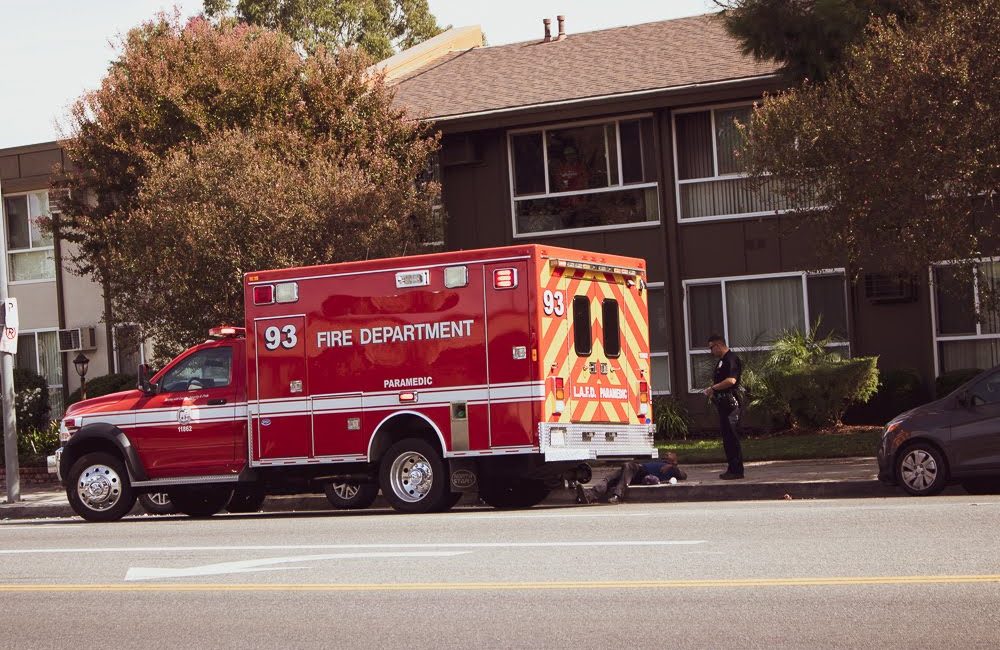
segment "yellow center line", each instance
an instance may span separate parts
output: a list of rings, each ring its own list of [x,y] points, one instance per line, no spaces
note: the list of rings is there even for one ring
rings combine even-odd
[[[822,577],[697,580],[629,581],[491,582],[383,583],[220,584],[166,583],[76,584],[0,584],[0,593],[57,592],[303,592],[334,592],[347,591],[370,592],[407,591],[515,590],[646,589],[773,587],[822,586],[959,584],[1000,583],[1000,575],[943,575],[933,576]]]

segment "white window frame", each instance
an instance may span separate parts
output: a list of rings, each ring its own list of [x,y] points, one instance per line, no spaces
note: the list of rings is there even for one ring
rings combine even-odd
[[[693,386],[693,369],[690,357],[695,354],[711,354],[709,347],[692,347],[690,327],[688,288],[692,286],[719,284],[721,290],[723,330],[720,334],[729,342],[728,319],[726,296],[726,282],[732,282],[763,280],[794,277],[800,277],[803,300],[804,332],[807,332],[811,324],[808,295],[808,286],[807,279],[811,277],[840,276],[844,279],[844,301],[847,318],[848,332],[848,340],[834,342],[828,347],[837,348],[847,348],[850,355],[851,338],[850,325],[850,304],[847,287],[845,268],[830,268],[813,271],[803,271],[690,279],[682,281],[684,326],[685,332],[688,393],[695,394],[701,392],[698,387]],[[736,352],[765,352],[774,348],[770,345],[764,346],[734,346],[730,348]]]
[[[748,106],[752,108],[761,99],[757,99],[706,105],[673,110],[671,114],[671,127],[676,213],[676,219],[679,224],[747,219],[786,214],[794,210],[773,210],[744,213],[683,218],[681,210],[681,185],[748,178],[750,174],[740,173],[718,174],[718,149],[715,122],[715,111]],[[713,175],[712,177],[679,180],[676,116],[682,114],[698,113],[709,111],[712,143]]]
[[[112,334],[112,342],[114,369],[114,373],[121,373],[118,342],[117,333],[118,327],[129,326],[139,328],[138,324],[131,322],[125,322],[123,323],[118,323],[111,328]],[[146,354],[146,350],[144,341],[140,341],[139,346],[139,359],[141,364],[147,363]]]
[[[667,368],[668,378],[671,387],[667,390],[657,390],[656,384],[653,384],[651,394],[655,396],[660,395],[672,395],[673,391],[672,379],[672,368],[670,364],[670,353],[669,349],[662,351],[654,351],[650,348],[650,379],[652,384],[652,357],[665,357],[667,361]],[[666,287],[664,282],[651,282],[646,284],[647,290],[647,297],[651,291],[663,291],[664,307],[668,309],[666,293]]]
[[[982,332],[982,325],[978,317],[980,311],[979,290],[979,278],[978,263],[1000,262],[1000,256],[974,258],[967,260],[952,260],[935,263],[929,267],[930,304],[933,345],[933,353],[935,376],[940,376],[941,372],[939,342],[962,341],[995,340],[1000,339],[1000,333],[992,334]],[[939,335],[937,317],[937,288],[934,276],[934,270],[939,267],[954,266],[965,263],[974,264],[973,271],[973,303],[976,316],[976,334],[962,335]]]
[[[48,190],[35,190],[5,194],[0,201],[0,215],[2,215],[2,223],[0,227],[4,227],[4,242],[7,247],[4,263],[8,266],[8,286],[26,285],[43,283],[54,282],[59,269],[53,263],[53,277],[27,280],[13,280],[13,271],[12,256],[25,253],[47,251],[52,251],[54,256],[55,242],[47,246],[31,247],[25,248],[13,249],[9,248],[10,242],[10,234],[8,230],[8,223],[7,216],[4,206],[5,200],[18,197],[26,197],[33,194],[45,193],[49,211],[48,217],[55,213],[51,205],[51,196]],[[28,226],[30,239],[30,222]],[[28,204],[30,209],[30,200]],[[30,220],[30,213],[28,219]]]
[[[33,371],[40,375],[41,366],[39,352],[39,345],[37,339],[37,334],[42,333],[55,332],[58,346],[58,328],[38,328],[27,330],[18,330],[18,337],[23,336],[32,335],[35,340],[35,366]],[[49,384],[46,377],[47,387],[50,393],[55,389],[65,392],[66,382],[66,377],[63,375],[61,384]],[[65,353],[59,352],[60,358]],[[61,367],[60,374],[63,374]]]
[[[509,130],[507,134],[508,169],[509,181],[512,231],[514,239],[535,238],[542,236],[557,236],[569,233],[578,233],[658,227],[662,222],[662,209],[659,189],[660,181],[624,185],[623,181],[619,122],[653,118],[653,113],[646,113],[610,116],[604,118],[548,124],[543,127],[528,127]],[[634,223],[549,230],[527,233],[519,233],[517,227],[516,203],[521,201],[605,193],[650,188],[656,188],[657,212],[657,220]],[[550,192],[547,145],[547,131],[598,124],[603,125],[614,124],[618,150],[617,163],[619,184],[601,188],[560,192]],[[542,139],[543,165],[545,192],[519,196],[515,196],[514,158],[512,144],[513,136],[525,133],[541,133]],[[605,139],[606,159],[610,179],[610,162]],[[640,148],[643,141],[640,136]]]

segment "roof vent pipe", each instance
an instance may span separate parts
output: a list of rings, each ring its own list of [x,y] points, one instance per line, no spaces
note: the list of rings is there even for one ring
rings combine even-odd
[[[556,40],[560,41],[566,39],[565,24],[565,15],[557,15],[558,27],[558,36]]]
[[[551,31],[551,18],[543,18],[544,31],[544,35],[543,42],[549,42],[552,40]]]

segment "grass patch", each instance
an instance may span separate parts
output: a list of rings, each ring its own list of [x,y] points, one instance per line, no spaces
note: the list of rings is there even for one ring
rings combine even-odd
[[[875,455],[883,427],[846,426],[833,429],[806,431],[787,431],[741,439],[744,461],[789,460],[834,458]],[[664,441],[657,442],[657,448],[677,452],[680,464],[724,463],[726,459],[720,438]]]

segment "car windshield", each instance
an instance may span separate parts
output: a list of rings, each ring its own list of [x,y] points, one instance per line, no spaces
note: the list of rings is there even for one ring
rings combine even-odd
[[[161,382],[162,392],[173,392],[223,387],[230,383],[230,372],[232,353],[231,347],[226,346],[201,350],[190,355],[168,371]]]

